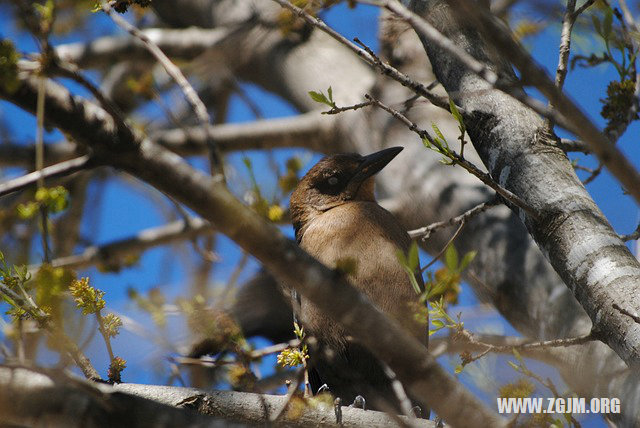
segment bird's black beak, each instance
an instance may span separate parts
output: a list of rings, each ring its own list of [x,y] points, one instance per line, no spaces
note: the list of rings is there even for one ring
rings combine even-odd
[[[382,169],[404,149],[398,146],[386,149],[364,156],[362,161],[358,168],[356,173],[351,181],[361,182],[375,174]]]
[[[385,167],[389,162],[403,150],[403,147],[393,147],[386,149],[364,156],[354,175],[349,181],[344,191],[345,199],[353,199],[357,193],[362,183]]]

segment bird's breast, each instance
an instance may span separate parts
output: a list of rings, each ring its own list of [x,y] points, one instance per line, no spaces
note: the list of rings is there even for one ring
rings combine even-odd
[[[411,316],[410,302],[416,301],[417,297],[405,272],[395,255],[398,250],[406,252],[410,244],[410,239],[393,215],[374,202],[355,201],[331,209],[312,220],[306,229],[300,243],[301,247],[328,267],[349,266],[348,277],[351,283],[362,291],[384,312],[404,324],[411,323],[407,318]],[[320,321],[322,327],[326,326],[326,318],[308,303],[303,303],[301,318],[314,331],[313,325]],[[419,337],[423,334],[417,331],[418,327],[411,325],[413,332]]]

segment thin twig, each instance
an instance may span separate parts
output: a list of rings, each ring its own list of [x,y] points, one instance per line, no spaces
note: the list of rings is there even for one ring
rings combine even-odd
[[[98,324],[98,328],[102,336],[106,346],[111,363],[115,362],[114,361],[114,354],[112,348],[110,339],[105,327],[103,318],[100,309],[95,313]]]
[[[557,143],[558,147],[565,152],[579,152],[587,154],[593,153],[587,144],[582,141],[573,140],[569,139],[561,138]]]
[[[553,102],[558,112],[565,120],[565,124],[555,121],[575,134],[589,145],[598,158],[625,188],[636,201],[640,203],[640,173],[620,150],[613,143],[630,122],[626,120],[619,130],[611,130],[605,135],[567,95],[560,91],[544,70],[531,56],[505,29],[504,24],[495,17],[484,11],[472,8],[470,4],[461,0],[452,0],[452,10],[468,23],[476,27],[482,35],[500,51],[520,72],[524,81],[531,82],[545,97]],[[637,105],[634,101],[628,117],[635,117]],[[636,94],[640,87],[636,81]],[[400,3],[392,2],[397,7],[401,7]],[[559,115],[553,115],[554,120]]]
[[[439,253],[435,256],[433,258],[428,264],[421,268],[421,272],[425,271],[437,261],[445,252],[449,246],[453,243],[460,233],[465,224],[465,220],[462,220],[459,226],[456,231],[453,235],[443,247]]]
[[[340,113],[345,111],[356,110],[365,107],[373,105],[372,101],[368,101],[366,102],[360,103],[353,105],[341,107],[334,107],[327,111],[323,111],[322,114],[332,115]]]
[[[212,174],[220,174],[224,176],[222,160],[217,145],[213,139],[209,134],[209,126],[211,123],[211,119],[206,107],[182,72],[146,34],[114,12],[111,6],[112,2],[102,2],[102,9],[116,24],[136,38],[140,40],[149,51],[164,68],[174,81],[178,84],[186,99],[193,109],[200,123],[207,134],[207,145],[209,148],[212,172]]]
[[[573,166],[575,170],[578,170],[592,174],[596,171],[597,168],[591,168],[585,167],[581,165],[577,164],[573,165]]]
[[[582,181],[583,185],[586,185],[592,182],[601,172],[603,167],[603,163],[600,163],[597,168],[593,169],[589,176],[584,180]]]
[[[617,304],[615,302],[612,306],[612,307],[621,313],[631,318],[635,323],[640,324],[640,316],[636,315],[621,307]]]
[[[20,295],[13,290],[0,283],[0,293],[4,294],[14,301],[14,304],[24,310],[30,317],[34,319],[43,330],[53,338],[65,352],[67,352],[81,370],[87,379],[94,380],[101,380],[100,376],[84,353],[80,350],[75,342],[70,338],[59,328],[51,323],[49,317],[35,302],[32,298],[20,284],[18,288]]]
[[[517,356],[516,356],[519,361],[520,365],[515,365],[514,369],[535,380],[539,382],[543,386],[547,388],[552,394],[556,399],[561,397],[557,389],[554,384],[550,378],[543,379],[541,376],[530,370],[526,366],[523,360]],[[572,413],[566,413],[570,420],[572,425],[576,428],[581,428],[580,424],[574,417]]]
[[[571,33],[575,22],[574,11],[575,13],[576,0],[567,0],[567,4],[563,18],[558,64],[556,71],[555,82],[556,87],[561,90],[564,84],[568,70],[568,61],[570,53],[571,39]],[[554,125],[552,120],[549,117],[546,122],[546,126],[549,134],[552,134]],[[553,103],[549,100],[548,104],[549,108],[554,108]]]
[[[257,360],[267,355],[278,353],[290,348],[297,348],[302,342],[296,338],[291,341],[268,346],[264,348],[248,352],[242,356],[248,361],[252,361]],[[216,358],[204,357],[194,358],[181,356],[179,357],[169,357],[170,361],[174,362],[181,365],[197,365],[211,367],[238,363],[236,360],[221,360]]]
[[[412,406],[411,402],[406,393],[404,387],[397,377],[395,373],[388,365],[384,364],[383,366],[385,374],[391,381],[391,386],[394,393],[400,404],[401,409],[403,414],[409,418],[413,417],[412,416]]]
[[[640,225],[639,223],[635,231],[629,234],[625,235],[621,235],[620,237],[623,241],[638,240],[640,239]]]
[[[310,25],[319,29],[327,34],[331,37],[351,50],[368,64],[379,70],[382,74],[390,77],[402,85],[412,90],[416,93],[424,97],[434,105],[449,111],[448,99],[435,94],[429,89],[422,84],[416,81],[385,62],[380,61],[373,57],[365,50],[359,47],[328,26],[320,19],[312,16],[302,9],[294,5],[287,0],[273,0],[281,6],[293,12]]]
[[[41,75],[38,79],[38,88],[36,114],[37,123],[36,134],[36,160],[35,169],[38,173],[44,169],[44,143],[43,139],[44,127],[45,95],[45,78]],[[43,261],[50,264],[51,256],[49,244],[48,211],[46,204],[41,204],[39,209],[42,232],[41,237],[43,252]],[[37,188],[44,188],[44,179],[41,173],[37,178]]]
[[[587,0],[586,2],[577,9],[575,11],[573,14],[573,20],[575,21],[579,15],[581,15],[587,9],[596,2],[594,1],[596,0]]]
[[[59,163],[42,169],[5,182],[0,184],[0,197],[10,194],[36,184],[41,180],[65,176],[95,166],[93,159],[88,154],[80,157]]]
[[[442,154],[448,157],[454,164],[458,164],[473,175],[480,179],[483,183],[490,187],[503,198],[507,201],[525,211],[528,215],[534,219],[538,218],[537,213],[523,200],[518,196],[496,183],[491,176],[481,170],[473,164],[462,157],[454,151],[449,149],[446,150],[430,136],[428,132],[420,128],[413,122],[401,113],[395,110],[378,100],[366,94],[365,97],[403,123],[412,131],[419,135],[422,139],[426,140],[432,145],[438,148]]]
[[[490,351],[499,353],[515,349],[519,351],[524,350],[542,349],[556,347],[565,347],[579,345],[597,340],[592,332],[585,335],[569,338],[564,338],[510,345],[496,345],[476,340],[471,332],[465,329],[461,329],[459,337],[464,339],[471,344],[483,346],[489,349]]]
[[[563,20],[561,35],[561,41],[559,51],[559,56],[558,65],[556,71],[555,83],[558,89],[562,89],[568,70],[567,66],[570,53],[571,41],[571,34],[575,20],[579,16],[574,14],[576,4],[576,0],[567,0],[567,4]]]
[[[303,380],[304,375],[306,370],[302,367],[297,370],[294,382],[290,385],[286,397],[286,401],[278,411],[273,415],[269,417],[269,422],[276,422],[284,413],[288,407]]]
[[[421,228],[408,231],[409,236],[413,239],[420,237],[424,240],[428,239],[433,232],[440,229],[459,224],[464,221],[465,222],[474,216],[500,204],[498,197],[491,200],[477,205],[458,216],[449,219],[444,221],[436,222]]]

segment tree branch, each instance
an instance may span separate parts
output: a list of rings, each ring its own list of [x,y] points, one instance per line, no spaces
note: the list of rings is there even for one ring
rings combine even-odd
[[[65,130],[77,141],[90,145],[100,159],[143,180],[192,209],[258,259],[280,280],[294,288],[346,328],[352,336],[360,341],[391,367],[408,390],[425,401],[446,420],[453,425],[464,425],[465,421],[472,420],[483,426],[505,426],[505,421],[483,405],[441,368],[418,341],[410,336],[396,323],[390,320],[343,278],[336,278],[335,273],[305,253],[292,241],[284,237],[277,228],[246,207],[231,194],[220,180],[202,173],[192,168],[178,156],[149,141],[121,141],[114,147],[114,123],[98,106],[78,97],[73,97],[73,103],[67,102],[71,96],[63,87],[47,82],[47,120],[53,125]],[[30,111],[34,111],[36,95],[33,80],[25,79],[17,91],[10,94],[0,88],[0,96]],[[372,330],[382,334],[371,335]]]
[[[458,216],[449,219],[444,221],[437,222],[421,228],[408,231],[409,236],[413,239],[420,237],[424,240],[429,238],[429,237],[434,231],[451,226],[457,225],[468,220],[474,216],[483,212],[490,208],[499,204],[499,200],[496,198],[493,200],[484,202],[472,208]]]
[[[85,155],[80,157],[59,163],[25,175],[2,183],[0,183],[0,197],[16,192],[30,186],[37,184],[39,180],[49,179],[69,175],[79,171],[87,169],[96,166],[95,160],[88,155]]]
[[[568,129],[587,143],[598,158],[625,188],[634,199],[640,205],[640,172],[636,170],[624,155],[593,123],[582,111],[579,107],[557,88],[555,84],[548,76],[544,69],[533,60],[528,52],[514,40],[504,26],[496,22],[495,18],[486,12],[477,10],[467,0],[452,0],[453,4],[458,5],[454,9],[463,16],[469,22],[473,23],[484,36],[509,60],[518,68],[524,81],[540,90],[566,119],[569,125]]]
[[[178,409],[119,391],[110,385],[88,382],[61,373],[18,367],[0,366],[0,412],[4,424],[31,426],[45,423],[50,426],[79,427],[91,426],[98,427],[129,426],[136,427],[165,425],[198,427],[229,426],[224,421],[220,421],[182,409]]]
[[[206,137],[205,141],[208,148],[212,174],[221,174],[224,178],[224,172],[223,165],[219,149],[209,132],[209,126],[211,123],[211,118],[206,107],[182,72],[169,58],[158,45],[153,42],[146,34],[113,11],[109,1],[101,1],[102,9],[116,24],[136,38],[138,38],[149,51],[164,68],[169,76],[175,81],[183,93],[185,98],[194,111],[197,118],[204,130]]]
[[[222,151],[236,151],[256,149],[268,149],[288,147],[303,147],[316,151],[324,152],[332,145],[331,140],[336,137],[335,126],[335,118],[324,116],[315,110],[301,115],[288,118],[261,120],[248,123],[215,125],[209,127],[209,132]],[[192,127],[188,128],[158,131],[151,134],[149,139],[183,156],[200,155],[206,153],[206,134],[201,127]]]
[[[411,89],[417,94],[423,96],[433,104],[443,108],[448,109],[448,101],[442,97],[433,93],[424,85],[412,79],[408,76],[388,64],[381,61],[377,56],[373,55],[365,49],[358,47],[336,31],[327,26],[322,20],[312,16],[302,9],[294,5],[287,0],[273,0],[281,6],[293,12],[309,24],[321,30],[352,51],[365,62],[377,69],[383,74],[392,78],[402,85]]]
[[[472,120],[465,119],[466,128],[474,145],[490,173],[499,183],[524,199],[539,214],[536,220],[521,212],[520,217],[540,248],[589,315],[597,332],[607,332],[598,337],[606,343],[630,366],[640,365],[640,327],[610,306],[614,302],[623,307],[638,309],[640,305],[640,265],[617,235],[579,181],[565,155],[546,140],[544,123],[534,112],[498,91],[491,89],[488,83],[461,65],[456,56],[444,51],[440,44],[425,38],[423,42],[435,72],[445,89],[458,91],[453,100],[466,109]],[[460,26],[455,16],[464,5],[452,7],[445,0],[428,0],[424,2],[416,0],[416,7],[467,51],[507,76],[511,75],[509,64],[492,60],[478,34],[466,25]],[[473,14],[468,13],[468,22],[484,12],[475,8]],[[562,112],[562,100],[552,99]],[[504,30],[495,28],[489,38],[500,37],[493,34]],[[489,91],[491,96],[477,94],[479,90]]]
[[[134,57],[138,61],[153,61],[153,57],[139,39],[126,36],[110,36],[97,39],[88,43],[83,42],[60,45],[54,48],[57,56],[63,60],[76,64],[79,68],[92,68],[112,65],[117,62],[129,60]],[[191,60],[199,56],[204,52],[217,47],[232,34],[232,30],[228,28],[208,29],[195,28],[181,29],[166,29],[158,28],[141,30],[145,37],[155,44],[171,58]]]
[[[188,222],[182,220],[170,223],[166,225],[141,231],[135,236],[115,241],[99,246],[92,246],[85,249],[81,254],[59,258],[52,260],[52,266],[76,269],[81,269],[93,264],[102,264],[108,266],[118,266],[126,256],[136,255],[149,248],[199,236],[206,233],[210,233],[214,231],[209,223],[199,218],[190,218]]]
[[[222,152],[230,152],[246,150],[269,149],[299,147],[326,153],[335,145],[334,141],[337,137],[336,123],[335,118],[321,115],[317,110],[296,116],[284,118],[261,120],[246,123],[209,125],[209,133],[216,142]],[[202,126],[195,126],[153,131],[148,138],[183,157],[207,155],[206,134]],[[32,167],[35,159],[35,146],[6,142],[0,145],[0,166],[13,166]],[[78,149],[74,144],[61,142],[45,145],[45,162],[56,163],[68,160],[78,154]]]

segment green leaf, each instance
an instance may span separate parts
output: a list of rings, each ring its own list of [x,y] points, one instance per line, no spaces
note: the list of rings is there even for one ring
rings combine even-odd
[[[328,93],[328,99],[332,106],[334,103],[332,93],[332,88],[330,85],[327,91]]]
[[[397,249],[396,252],[396,257],[398,261],[404,268],[408,268],[409,266],[407,259],[403,251],[399,249]]]
[[[603,22],[603,27],[602,29],[603,33],[602,35],[605,40],[608,40],[611,34],[612,28],[613,15],[613,11],[609,8],[605,13],[604,19]]]
[[[461,373],[463,370],[463,366],[461,365],[457,365],[454,370],[454,373],[457,374]]]
[[[445,252],[445,265],[448,269],[452,271],[456,271],[458,267],[459,260],[458,253],[453,244],[450,244],[447,248]]]
[[[435,319],[431,321],[432,325],[439,329],[446,327],[443,321],[438,319]]]
[[[515,363],[511,361],[508,361],[508,363],[512,368],[518,372],[522,371],[521,370],[519,366]]]
[[[452,99],[449,99],[450,112],[458,122],[461,126],[464,126],[463,119],[461,114]]]
[[[602,32],[601,25],[599,19],[596,15],[591,15],[592,21],[595,29],[598,34],[602,36],[603,33]]]
[[[408,254],[408,266],[412,271],[416,270],[419,266],[419,259],[418,246],[416,241],[413,241],[409,249]]]
[[[431,123],[432,127],[438,138],[443,144],[447,141],[446,140],[444,136],[441,132],[438,127],[435,123]]]
[[[428,292],[427,297],[429,299],[434,296],[442,294],[447,288],[447,283],[442,281],[435,283]]]
[[[459,266],[459,270],[461,271],[465,269],[474,259],[477,254],[477,251],[470,251],[465,254]]]
[[[417,294],[421,294],[422,292],[420,285],[418,283],[414,272],[411,270],[412,271],[407,271],[412,286],[416,292]]]
[[[322,93],[317,92],[313,91],[309,91],[308,93],[313,100],[319,103],[330,105],[331,104],[325,95]]]
[[[513,354],[518,361],[522,362],[522,357],[518,350],[514,348],[512,350]]]

